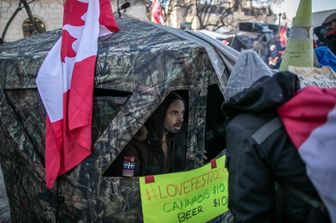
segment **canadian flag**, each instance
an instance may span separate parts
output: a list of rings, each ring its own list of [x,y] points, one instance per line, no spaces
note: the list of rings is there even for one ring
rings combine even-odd
[[[282,48],[286,47],[287,43],[287,24],[283,26],[282,25],[279,32],[279,36],[280,42]]]
[[[306,165],[307,173],[319,193],[327,208],[332,219],[332,222],[336,222],[336,88],[325,89],[314,87],[309,87],[303,89],[295,96],[285,104],[278,108],[278,113],[282,120],[288,134]]]
[[[152,7],[151,13],[152,15],[153,20],[156,24],[160,24],[163,25],[164,23],[162,11],[161,5],[159,1],[160,0],[154,0]]]
[[[64,12],[62,32],[62,36],[51,49],[40,68],[36,81],[39,93],[47,113],[46,124],[45,160],[46,182],[47,188],[52,188],[58,176],[62,175],[77,165],[87,157],[91,152],[92,143],[91,140],[92,116],[93,102],[93,91],[95,67],[98,44],[98,37],[104,35],[114,32],[118,32],[119,28],[114,18],[109,0],[66,0],[64,7]]]

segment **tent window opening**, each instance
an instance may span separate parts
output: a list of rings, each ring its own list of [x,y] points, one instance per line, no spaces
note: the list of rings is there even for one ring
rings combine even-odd
[[[141,127],[103,174],[105,177],[120,176],[130,177],[152,175],[175,172],[185,170],[186,164],[186,159],[188,127],[188,110],[189,96],[187,90],[179,90],[169,93],[158,107],[148,119],[145,124]]]

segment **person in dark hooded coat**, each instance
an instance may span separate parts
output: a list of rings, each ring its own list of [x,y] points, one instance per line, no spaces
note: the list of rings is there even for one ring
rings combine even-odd
[[[322,26],[326,28],[326,32],[327,32],[324,38],[324,40],[328,48],[332,51],[335,56],[336,54],[336,13],[334,13],[330,15],[323,21]]]
[[[186,130],[183,124],[186,104],[183,98],[176,93],[174,93],[169,94],[159,107],[149,119],[146,123],[138,132],[116,159],[114,163],[105,174],[117,176],[139,176],[152,175],[173,172],[185,170],[186,142]]]
[[[286,223],[329,222],[328,217],[295,194],[292,190],[297,190],[311,198],[320,201],[319,197],[306,172],[305,165],[283,127],[276,111],[276,107],[290,99],[300,87],[299,80],[296,75],[286,72],[273,75],[271,71],[256,53],[252,51],[245,51],[239,56],[236,64],[229,78],[225,96],[226,100],[222,106],[223,111],[229,121],[225,129],[227,144],[227,165],[229,172],[229,208],[237,223]]]

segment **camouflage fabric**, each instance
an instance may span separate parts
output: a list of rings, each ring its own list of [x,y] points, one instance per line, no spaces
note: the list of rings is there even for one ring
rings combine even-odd
[[[9,223],[11,222],[10,217],[10,211],[8,201],[7,194],[4,183],[1,167],[0,169],[0,222],[5,223]]]
[[[217,83],[221,91],[224,92],[227,78],[227,73],[222,55],[211,45],[189,34],[182,31],[128,18],[118,19],[121,32],[100,38],[96,69],[93,126],[93,154],[71,171],[58,179],[55,187],[48,191],[45,186],[44,159],[45,112],[36,88],[35,79],[40,66],[49,51],[60,35],[60,30],[44,33],[36,36],[0,46],[0,138],[0,160],[10,203],[12,222],[141,222],[142,218],[138,178],[104,177],[104,172],[137,131],[146,121],[168,94],[175,90],[187,90],[189,98],[187,150],[187,169],[192,169],[203,165],[205,156],[204,151],[207,93],[209,85]]]

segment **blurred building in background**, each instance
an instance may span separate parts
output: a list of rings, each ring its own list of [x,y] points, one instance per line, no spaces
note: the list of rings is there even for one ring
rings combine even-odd
[[[212,31],[219,31],[224,28],[231,30],[238,30],[238,24],[241,22],[254,22],[273,23],[275,20],[274,14],[269,6],[256,6],[252,0],[167,0],[169,1],[166,5],[165,9],[166,19],[168,25],[176,28],[180,28],[180,24],[190,23],[193,30],[206,29]],[[255,0],[256,3],[259,0]]]
[[[238,30],[238,23],[244,21],[249,21],[271,23],[276,20],[272,11],[269,7],[257,7],[252,4],[252,0],[160,0],[159,3],[162,4],[162,13],[164,16],[165,25],[177,28],[207,29],[212,31],[231,30]],[[0,0],[0,38],[7,42],[17,40],[31,35],[38,32],[42,32],[61,28],[63,17],[63,8],[64,0]],[[148,0],[127,0],[131,3],[131,7],[121,11],[129,16],[145,20],[151,21],[151,11],[152,1]],[[117,9],[117,0],[112,0],[112,6],[116,16],[118,16]],[[25,6],[28,6],[35,23],[32,22]],[[118,4],[123,4],[125,1],[120,0]],[[38,26],[38,31],[33,26]]]
[[[315,12],[312,13],[312,26],[315,27],[320,26],[327,16],[328,16],[336,12],[336,8],[335,9],[326,10]],[[335,3],[335,8],[336,6],[336,5]]]
[[[39,32],[42,32],[61,28],[63,19],[63,8],[64,0],[0,0],[0,37],[6,42],[14,41],[24,37],[28,37],[37,32],[28,14],[25,4],[28,5],[36,24],[39,28]],[[146,12],[146,6],[144,0],[130,0],[131,7],[122,12],[141,19],[148,20]],[[117,11],[116,1],[112,0],[113,11]],[[118,12],[115,12],[115,16],[117,16]]]
[[[31,35],[36,32],[25,8],[23,3],[18,0],[0,0],[0,37],[5,39],[3,41],[14,41]],[[63,1],[59,0],[40,0],[31,2],[29,0],[25,2],[28,4],[35,21],[40,28],[42,32],[44,31],[53,30],[61,27],[63,16],[62,18],[63,10]],[[27,3],[32,2],[29,4]]]

